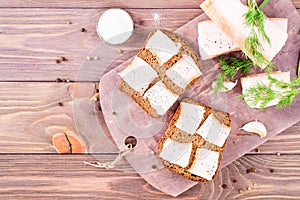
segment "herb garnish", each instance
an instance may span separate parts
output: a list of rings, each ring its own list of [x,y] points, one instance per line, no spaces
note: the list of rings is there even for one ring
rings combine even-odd
[[[245,24],[251,28],[248,36],[244,42],[245,53],[250,56],[253,61],[254,66],[255,65],[259,65],[263,68],[267,67],[266,68],[267,71],[271,73],[273,66],[272,62],[268,61],[262,54],[263,49],[262,45],[259,40],[259,36],[265,40],[270,44],[270,40],[265,31],[264,26],[264,21],[266,18],[265,14],[263,13],[262,8],[270,1],[268,0],[264,0],[262,4],[258,7],[256,0],[250,1],[252,0],[248,0],[248,5],[249,9],[245,14],[244,16],[245,20]]]
[[[241,71],[246,75],[248,75],[249,72],[253,63],[251,60],[247,59],[239,59],[235,57],[231,56],[228,58],[226,58],[222,56],[223,57],[219,57],[219,62],[221,65],[220,69],[221,71],[216,80],[216,84],[213,91],[218,92],[224,88],[224,85],[225,77],[227,77],[231,80],[234,80],[238,72]]]
[[[238,59],[234,57],[230,57],[228,60],[223,57],[219,57],[219,61],[221,65],[221,72],[218,76],[216,80],[216,84],[214,88],[215,92],[219,92],[220,90],[224,88],[224,82],[226,77],[234,81],[235,76],[239,71],[243,71],[244,74],[247,75],[251,68],[251,66],[255,66],[260,65],[262,69],[265,67],[267,73],[272,72],[274,67],[273,63],[264,58],[264,56],[260,53],[263,49],[262,45],[259,40],[259,36],[265,40],[270,44],[270,40],[265,31],[264,26],[264,21],[266,17],[262,10],[262,9],[270,0],[264,0],[260,6],[258,6],[256,0],[248,0],[248,5],[249,9],[244,16],[245,20],[245,24],[251,28],[250,33],[244,42],[245,51],[252,59],[252,61],[248,59]]]
[[[300,74],[300,53],[299,55],[298,64],[298,68],[297,75],[299,78]],[[298,33],[298,36],[300,36],[300,33]]]
[[[268,78],[270,82],[269,85],[259,83],[255,86],[250,88],[243,94],[237,96],[237,98],[246,98],[248,102],[254,105],[260,104],[260,110],[263,110],[269,102],[273,101],[271,100],[279,99],[279,101],[277,105],[277,109],[278,108],[284,107],[292,103],[294,99],[300,92],[300,77],[292,79],[290,83],[288,83],[272,78],[269,74]],[[272,89],[272,88],[276,88],[277,89]]]
[[[256,0],[248,0],[248,4],[249,8],[248,12],[244,14],[245,20],[245,24],[251,28],[250,33],[244,42],[245,53],[251,57],[252,61],[248,59],[239,59],[234,57],[230,57],[226,59],[223,57],[219,57],[220,67],[221,72],[216,80],[216,85],[214,89],[217,92],[224,88],[224,82],[226,77],[233,80],[238,72],[241,71],[246,75],[248,74],[252,66],[260,66],[263,70],[264,66],[268,75],[269,83],[268,85],[259,83],[255,86],[250,88],[243,94],[236,96],[238,98],[244,98],[251,104],[256,105],[260,105],[258,109],[262,110],[272,101],[278,99],[277,109],[283,107],[290,105],[298,94],[300,94],[300,57],[298,63],[298,68],[297,73],[298,77],[291,80],[290,83],[278,80],[270,76],[270,72],[272,72],[274,66],[272,62],[267,60],[262,54],[263,48],[259,38],[263,39],[270,44],[270,40],[265,31],[264,26],[264,21],[266,17],[261,9],[270,1],[268,0],[264,0],[260,6],[258,6]]]
[[[297,75],[299,78],[300,74],[300,58],[299,56],[298,65]]]

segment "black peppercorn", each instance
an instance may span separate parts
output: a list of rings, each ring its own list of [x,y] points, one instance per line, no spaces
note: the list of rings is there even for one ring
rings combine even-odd
[[[222,188],[225,189],[227,188],[227,185],[226,184],[222,184]]]

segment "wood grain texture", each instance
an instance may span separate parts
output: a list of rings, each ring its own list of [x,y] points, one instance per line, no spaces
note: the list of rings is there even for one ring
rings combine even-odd
[[[53,135],[60,132],[70,131],[75,134],[78,134],[75,126],[73,104],[70,92],[74,93],[74,90],[70,90],[72,83],[23,83],[1,82],[0,85],[0,136],[0,153],[51,153],[56,152],[51,141]],[[291,154],[300,153],[300,122],[299,122],[259,147],[260,152],[253,151],[252,153],[267,154],[276,154],[276,152]],[[88,87],[94,87],[93,83],[76,83],[76,88],[83,88],[87,96],[91,96],[92,93]],[[86,113],[91,116],[96,118],[92,103],[90,110]],[[84,142],[88,144],[88,138],[82,133],[81,137]],[[80,97],[86,97],[83,92]],[[59,102],[63,103],[63,106],[59,106]],[[100,150],[94,152],[105,152]],[[96,129],[94,126],[90,128]]]
[[[1,22],[0,29],[0,81],[53,81],[59,77],[63,79],[77,80],[77,74],[85,61],[87,55],[100,44],[100,40],[95,30],[96,21],[104,9],[0,9],[0,18]],[[134,19],[135,27],[140,28],[156,27],[157,23],[153,19],[153,14],[157,13],[161,16],[160,27],[167,29],[173,30],[185,24],[202,13],[201,9],[147,9],[146,13],[144,9],[127,9]],[[56,60],[62,56],[66,57],[69,60],[56,65]],[[83,33],[79,30],[83,27],[88,31]],[[71,25],[66,24],[67,21],[72,21]],[[98,80],[82,80],[80,81],[99,81]],[[99,56],[101,59],[101,52]]]
[[[26,0],[24,1],[20,0],[14,1],[10,1],[0,0],[0,7],[5,8],[33,8],[31,7],[40,8],[97,8],[109,8],[111,7],[130,8],[181,8],[179,9],[186,8],[198,8],[198,5],[204,0],[191,0],[183,2],[179,0],[172,0],[172,2],[158,0],[146,1],[141,1],[137,0],[131,1],[107,0],[96,1],[92,0],[76,0],[64,1],[56,0],[52,1],[42,0]]]
[[[96,22],[98,18],[105,9],[0,9],[0,19],[1,23],[0,28],[0,81],[53,81],[58,77],[66,79],[76,80],[77,73],[84,62],[87,56],[96,46],[100,44],[100,40],[95,30]],[[200,9],[173,10],[169,9],[160,10],[154,9],[147,9],[147,12],[143,9],[128,9],[128,11],[133,18],[136,28],[156,27],[157,23],[153,19],[153,14],[158,13],[161,19],[159,26],[168,29],[173,30],[183,25],[197,16],[202,13]],[[62,56],[66,57],[69,60],[56,65],[56,60]],[[88,32],[81,32],[81,28],[85,28]],[[71,20],[72,24],[66,22]],[[97,80],[87,80],[90,81],[99,81]],[[101,59],[101,51],[99,56]]]
[[[257,148],[247,154],[258,154],[256,153],[265,154],[275,154],[278,152],[282,154],[299,154],[300,152],[300,137],[299,139],[300,133],[300,122],[298,122],[284,131],[278,135],[269,140],[265,143],[261,145]]]
[[[55,152],[55,151],[52,145],[52,136],[57,133],[68,132],[75,134],[77,132],[74,124],[72,112],[72,104],[68,89],[70,84],[62,84],[54,83],[50,84],[46,83],[1,83],[0,98],[1,107],[0,108],[0,144],[0,152],[16,152],[20,153],[25,152]],[[59,106],[60,101],[64,106]]]
[[[60,8],[103,8],[103,7],[107,8],[111,7],[130,8],[178,8],[182,9],[187,8],[198,8],[198,5],[204,0],[190,0],[188,1],[172,0],[172,2],[159,0],[145,1],[133,0],[129,1],[107,0],[96,1],[90,0],[74,0],[66,1],[54,0],[50,1],[42,0],[23,0],[10,1],[0,0],[0,8],[32,8],[32,7],[39,8],[55,8],[59,7]],[[293,0],[293,1],[298,9],[300,6],[300,0]]]
[[[20,155],[1,155],[0,162],[0,198],[3,199],[92,199],[155,199],[174,199],[153,188],[135,173],[121,172],[110,170],[98,169],[83,165],[83,160],[93,160],[92,155],[52,155],[46,154],[38,155],[34,154]],[[199,184],[179,196],[178,199],[204,199],[206,200],[213,199],[285,199],[289,198],[300,199],[300,170],[298,166],[300,160],[299,156],[289,155],[279,157],[262,155],[258,156],[250,156],[248,155],[234,162],[219,172],[213,182]],[[109,160],[113,159],[113,155],[101,155],[102,160]],[[252,167],[256,168],[256,172],[248,173],[245,172]],[[273,173],[269,172],[271,168],[275,171]],[[239,193],[240,188],[245,192]],[[254,182],[258,186],[253,186]],[[251,186],[251,190],[246,189]]]
[[[88,141],[77,131],[74,120],[72,96],[70,89],[71,83],[53,83],[57,77],[74,80],[88,53],[97,46],[99,39],[95,31],[94,26],[99,15],[106,9],[110,7],[119,7],[126,8],[133,18],[136,27],[156,27],[157,23],[153,19],[153,14],[158,13],[164,20],[160,21],[160,26],[172,30],[176,29],[199,15],[201,11],[198,6],[203,0],[175,1],[116,1],[72,0],[68,1],[24,0],[9,1],[0,0],[0,142],[0,199],[124,199],[173,199],[152,187],[136,174],[132,173],[97,169],[83,165],[83,160],[92,161],[96,158],[102,161],[110,161],[115,158],[115,154],[105,154],[101,151],[96,151],[94,155],[61,155],[55,154],[55,149],[51,142],[51,136],[56,133],[68,131],[78,135],[88,146]],[[202,186],[198,185],[181,195],[179,199],[300,199],[300,170],[299,165],[300,145],[300,122],[299,122],[259,147],[259,152],[253,151],[221,170],[215,180]],[[123,159],[118,166],[123,170],[130,171],[130,167]],[[69,60],[60,64],[54,62],[63,55]],[[245,173],[251,166],[257,169],[256,173]],[[300,0],[293,0],[295,4],[300,14]],[[87,29],[86,33],[79,32],[82,27]],[[94,110],[90,110],[89,116],[95,115]],[[237,193],[239,189],[245,190],[242,194]],[[277,158],[276,152],[283,154]],[[63,102],[63,106],[58,106],[59,102]],[[251,187],[255,181],[257,187]],[[226,189],[222,188],[222,184],[226,184]],[[65,23],[71,21],[71,26]],[[246,191],[249,186],[253,189]],[[271,167],[275,172],[270,172]],[[233,179],[238,181],[233,184]]]

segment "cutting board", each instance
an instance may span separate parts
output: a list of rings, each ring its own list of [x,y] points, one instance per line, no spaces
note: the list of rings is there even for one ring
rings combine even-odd
[[[183,97],[191,97],[205,103],[214,108],[222,110],[230,113],[232,118],[232,130],[226,144],[220,168],[221,169],[292,125],[300,120],[300,112],[297,111],[300,106],[300,99],[299,95],[291,105],[285,108],[279,109],[272,107],[268,108],[263,111],[259,111],[255,109],[251,109],[240,99],[235,98],[241,91],[240,84],[233,90],[224,94],[217,95],[212,92],[210,86],[217,74],[216,61],[210,60],[203,63],[204,76],[198,82],[183,95]],[[160,137],[167,128],[167,124],[176,106],[168,112],[166,116],[161,118],[160,128],[152,134],[141,134],[140,136],[136,130],[129,131],[122,128],[122,123],[127,123],[129,119],[130,113],[143,112],[130,98],[118,91],[118,86],[120,79],[117,73],[126,67],[131,60],[129,60],[109,72],[103,76],[100,82],[100,101],[104,118],[111,135],[119,149],[124,148],[124,139],[130,135],[135,136],[138,140],[137,145],[132,152],[127,154],[125,157],[135,170],[139,174],[154,187],[172,196],[177,196],[198,183],[186,179],[165,169],[160,162],[156,154],[156,144]],[[268,17],[279,17],[288,18],[288,40],[283,48],[273,60],[274,64],[282,71],[291,71],[291,75],[295,77],[300,45],[300,40],[297,34],[300,28],[300,17],[296,9],[291,1],[283,0],[271,0],[264,9],[265,12]],[[197,52],[197,22],[208,19],[206,15],[203,14],[176,30],[175,33],[185,38]],[[265,124],[268,131],[267,137],[261,138],[254,134],[248,134],[238,130],[242,125],[255,119]],[[128,105],[128,109],[119,114],[116,105],[118,102],[123,105]],[[145,114],[145,119],[149,120]]]

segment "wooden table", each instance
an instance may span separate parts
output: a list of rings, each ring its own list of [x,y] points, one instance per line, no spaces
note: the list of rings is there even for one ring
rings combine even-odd
[[[125,8],[132,16],[136,27],[156,27],[152,14],[159,13],[162,19],[159,26],[169,29],[175,30],[202,13],[198,6],[201,1],[191,0],[185,1],[175,0],[171,2],[158,0],[146,1],[132,0],[128,1],[104,0],[100,1],[82,0],[58,1],[60,0],[44,1],[21,0],[9,1],[0,0],[0,137],[0,199],[168,199],[172,198],[155,189],[136,174],[132,173],[97,169],[83,165],[82,160],[93,160],[93,156],[88,154],[57,154],[52,142],[52,134],[57,133],[63,133],[78,134],[74,122],[72,110],[72,96],[69,92],[73,82],[57,82],[57,78],[74,81],[78,71],[89,53],[100,41],[95,30],[96,20],[103,11],[111,7],[118,7]],[[178,197],[182,199],[281,199],[291,198],[300,199],[300,123],[297,123],[280,134],[246,155],[221,170],[213,182],[207,183],[205,187],[195,186]],[[102,158],[110,161],[115,155],[98,152]],[[90,80],[90,83],[79,83],[87,86],[93,86],[99,80]],[[294,0],[295,5],[300,13],[300,0]],[[62,56],[66,57],[67,61],[55,63]],[[256,169],[256,172],[246,173],[251,167]],[[81,32],[81,28],[86,28],[85,32]]]

